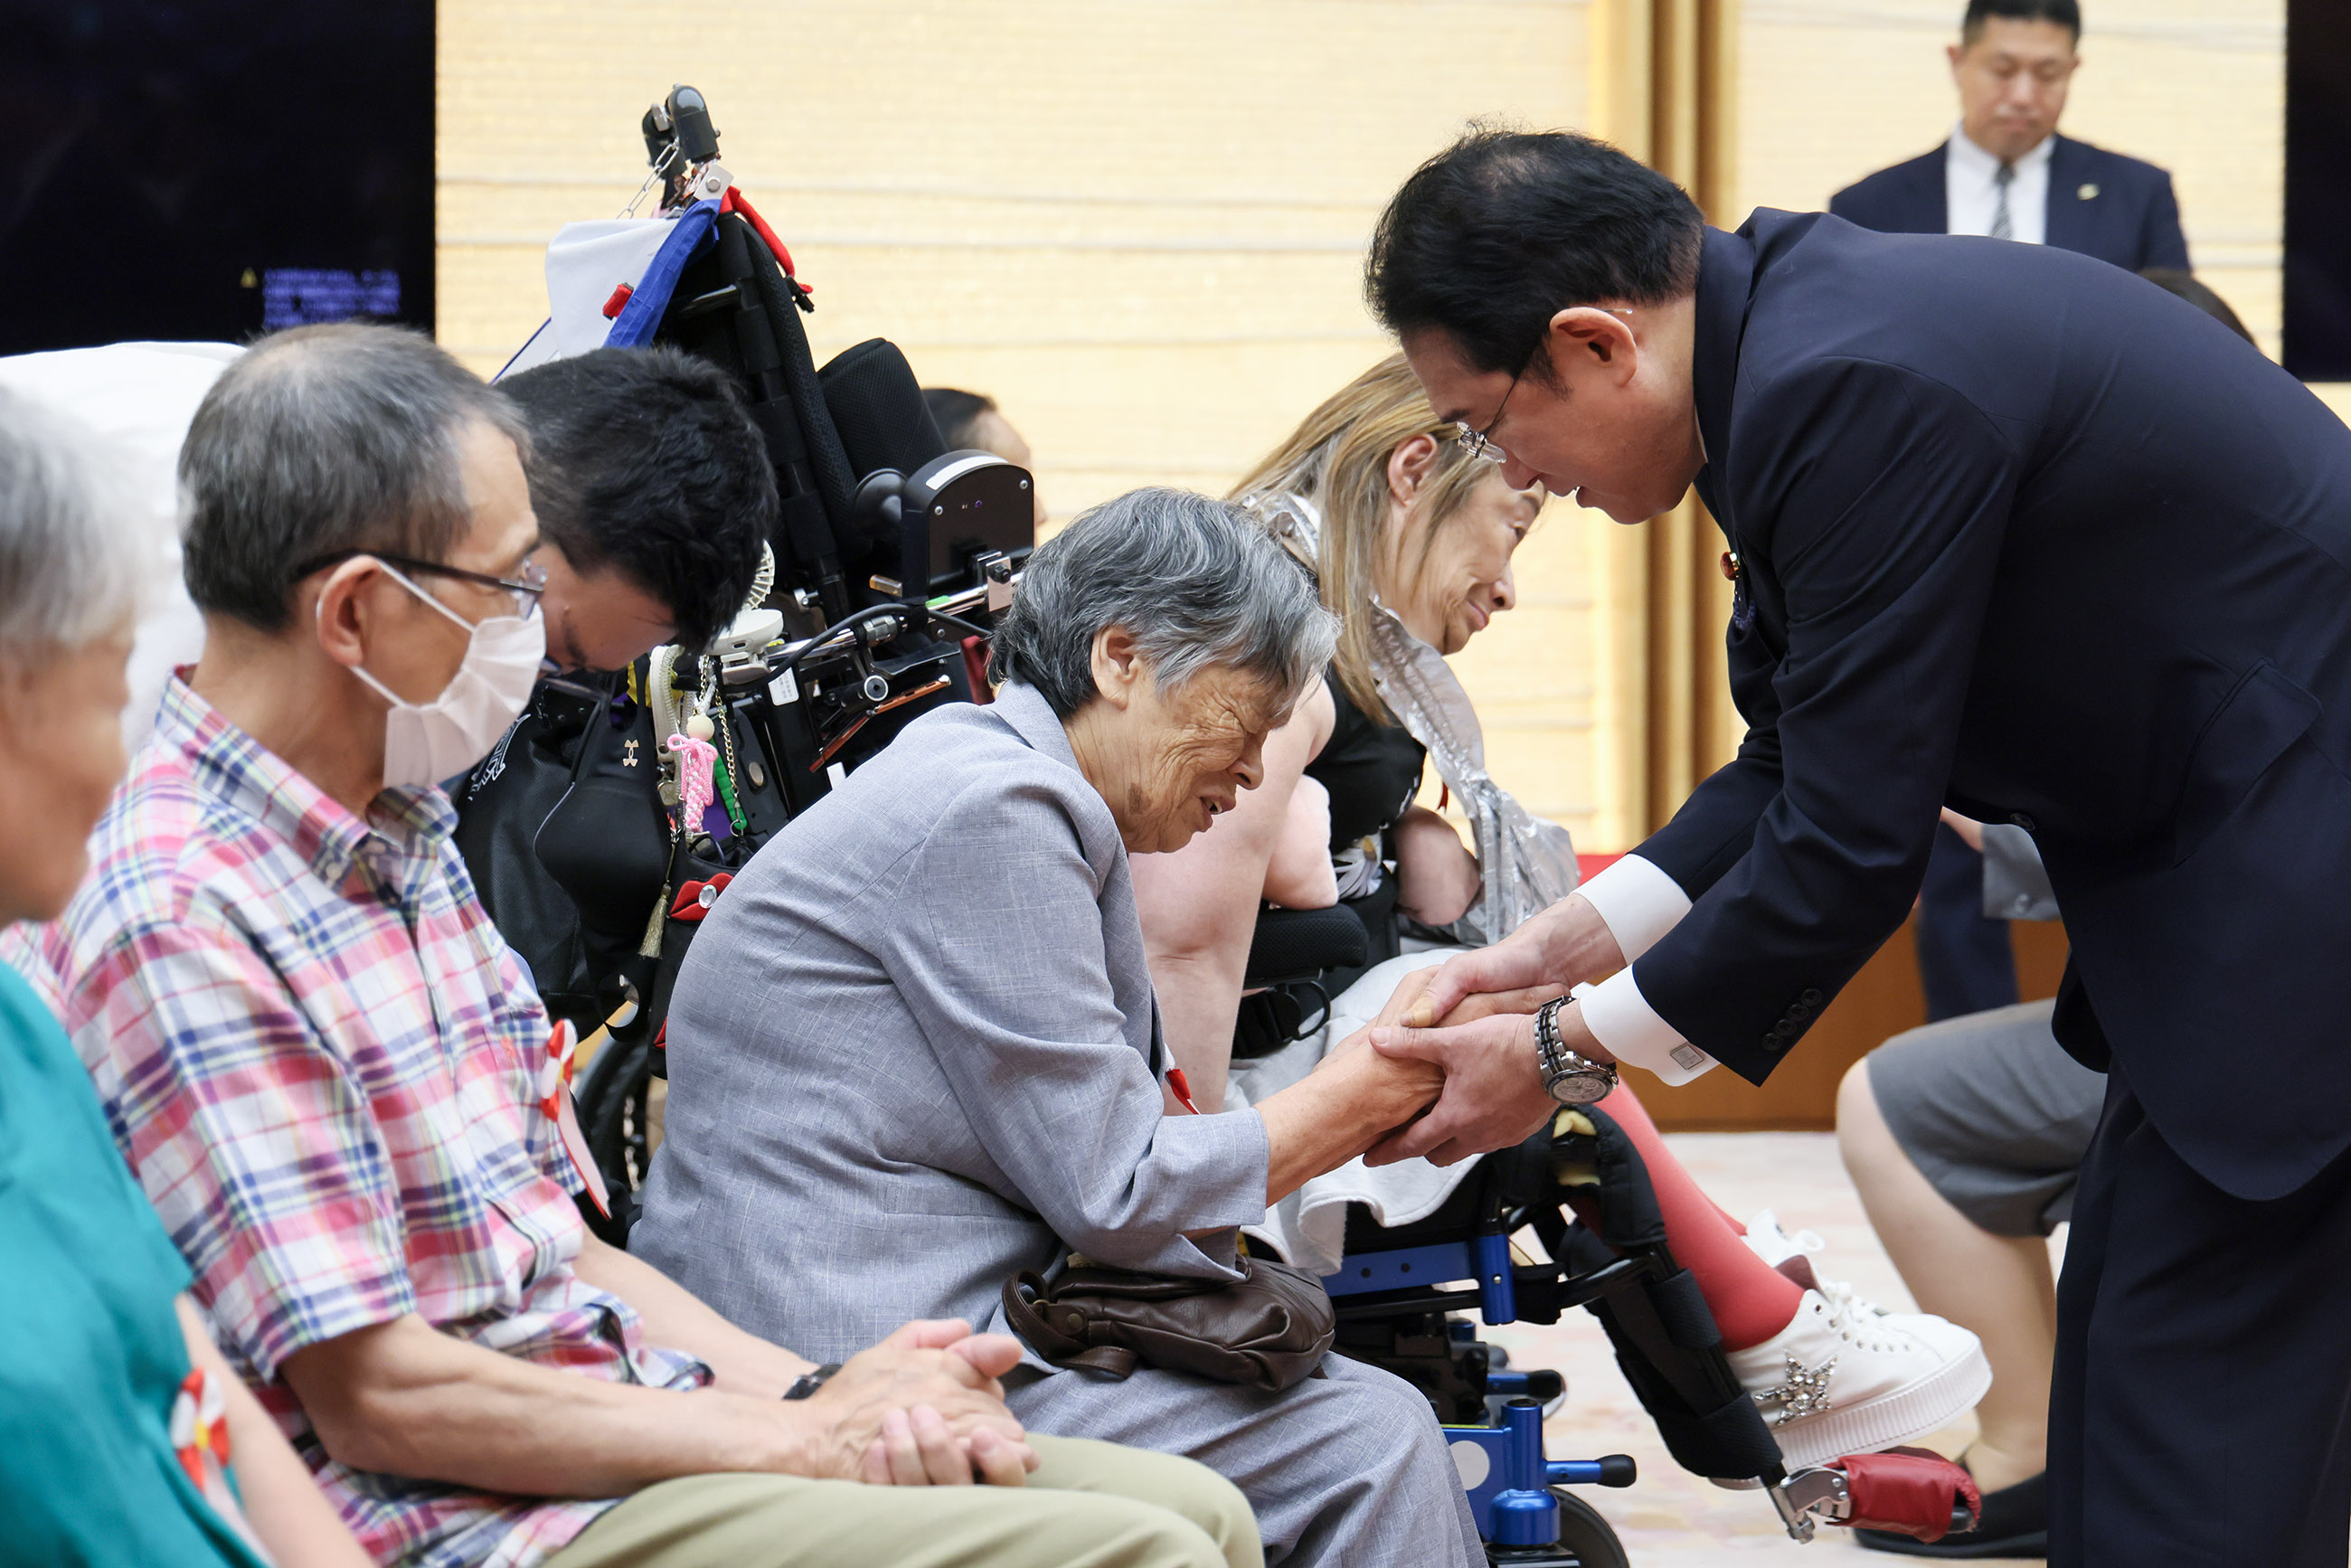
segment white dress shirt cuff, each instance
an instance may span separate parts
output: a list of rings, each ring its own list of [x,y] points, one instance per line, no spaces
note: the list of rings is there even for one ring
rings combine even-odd
[[[1627,966],[1647,951],[1690,910],[1692,902],[1674,879],[1654,863],[1635,854],[1626,854],[1575,889],[1593,905],[1618,944]]]
[[[1685,1084],[1718,1064],[1713,1057],[1686,1040],[1646,1001],[1629,967],[1596,986],[1582,986],[1574,988],[1583,1021],[1600,1045],[1621,1062],[1646,1069],[1670,1087]]]

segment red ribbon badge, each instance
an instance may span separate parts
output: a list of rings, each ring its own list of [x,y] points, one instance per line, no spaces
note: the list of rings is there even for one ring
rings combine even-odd
[[[700,922],[732,879],[731,873],[720,873],[706,881],[689,881],[681,886],[669,914],[669,918],[688,922]]]

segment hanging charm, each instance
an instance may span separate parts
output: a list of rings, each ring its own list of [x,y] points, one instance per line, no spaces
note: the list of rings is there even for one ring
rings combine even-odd
[[[718,753],[708,739],[690,734],[670,736],[665,747],[676,758],[682,831],[689,837],[704,830],[704,815],[714,800],[713,768]],[[698,716],[688,721],[689,730],[695,722],[707,726],[707,719]]]

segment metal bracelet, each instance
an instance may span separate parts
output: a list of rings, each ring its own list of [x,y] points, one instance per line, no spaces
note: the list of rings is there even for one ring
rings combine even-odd
[[[1565,1005],[1567,998],[1560,998],[1545,1003],[1534,1014],[1539,1065],[1547,1082],[1566,1070],[1560,1058],[1564,1047],[1557,1028],[1556,1019],[1559,1010]]]

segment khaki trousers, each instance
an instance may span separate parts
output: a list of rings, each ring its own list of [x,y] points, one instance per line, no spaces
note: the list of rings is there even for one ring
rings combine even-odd
[[[657,1483],[614,1507],[544,1564],[544,1568],[1261,1568],[1263,1558],[1255,1520],[1238,1490],[1211,1469],[1180,1458],[1110,1444],[1031,1434],[1028,1437],[1042,1461],[1025,1487],[892,1487],[750,1473],[713,1474]]]

